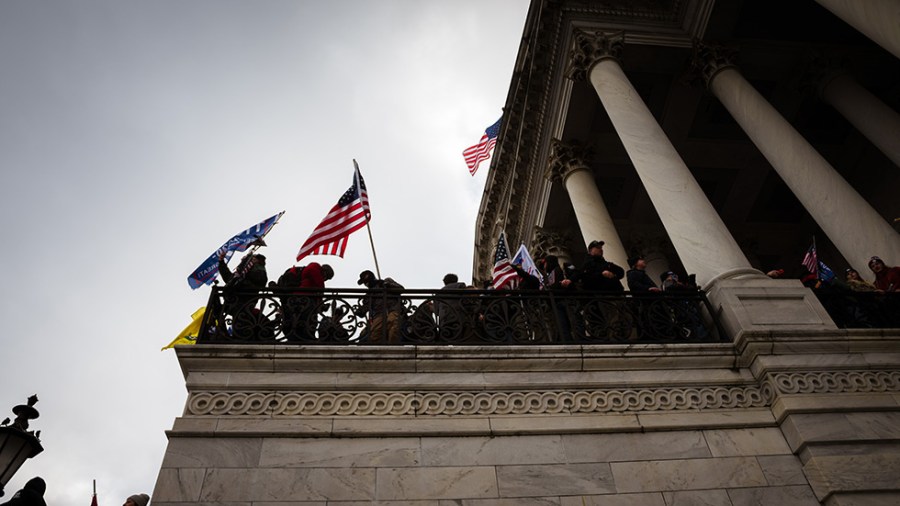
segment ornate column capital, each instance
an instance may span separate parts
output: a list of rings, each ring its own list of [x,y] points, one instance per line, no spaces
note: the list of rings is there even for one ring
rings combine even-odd
[[[574,46],[570,52],[568,68],[565,75],[576,82],[585,80],[592,67],[597,63],[605,59],[618,59],[624,46],[624,31],[607,33],[600,31],[589,32],[577,29],[574,33]]]
[[[553,254],[559,259],[571,260],[570,246],[574,241],[569,233],[565,231],[553,230],[548,230],[535,225],[533,232],[532,251],[536,258]]]
[[[588,146],[584,145],[577,141],[566,143],[554,138],[551,142],[551,148],[546,175],[547,179],[553,182],[564,182],[568,175],[577,170],[590,170],[589,162],[593,157],[593,150]]]
[[[737,68],[737,62],[738,51],[735,47],[704,43],[699,40],[695,39],[693,43],[693,56],[691,62],[692,73],[695,79],[703,82],[706,87],[708,87],[717,73],[727,68]]]

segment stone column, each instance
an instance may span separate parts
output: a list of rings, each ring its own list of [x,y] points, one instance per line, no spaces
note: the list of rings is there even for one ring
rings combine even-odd
[[[900,115],[860,85],[847,72],[835,71],[825,75],[819,86],[819,96],[837,110],[896,165],[900,168]]]
[[[698,284],[703,285],[718,277],[731,277],[748,273],[763,274],[752,269],[745,256],[684,162],[625,75],[616,58],[623,44],[623,34],[608,36],[600,32],[590,33],[580,31],[575,33],[576,43],[571,59],[570,77],[577,80],[588,76],[613,124],[686,270],[696,274]]]
[[[701,72],[713,94],[720,100],[849,263],[860,272],[867,272],[867,260],[872,255],[880,255],[889,262],[900,262],[900,236],[774,108],[746,81],[733,64],[733,54],[726,48],[698,45],[695,50],[694,67]]]
[[[584,241],[585,248],[592,240],[601,240],[605,242],[603,258],[627,269],[627,255],[622,242],[597,186],[591,169],[586,161],[591,157],[588,149],[576,143],[566,144],[555,140],[551,147],[548,176],[553,181],[561,181],[569,194]]]
[[[821,5],[865,35],[885,49],[900,59],[900,1],[896,0],[815,0]]]

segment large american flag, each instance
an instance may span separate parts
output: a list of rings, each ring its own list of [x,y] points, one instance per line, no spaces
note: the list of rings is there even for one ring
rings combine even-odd
[[[505,233],[501,232],[495,254],[494,261],[494,266],[492,274],[492,285],[495,290],[501,289],[515,282],[518,278],[517,274],[510,263],[510,257],[505,238]]]
[[[496,143],[499,133],[500,125],[502,117],[492,125],[488,127],[478,143],[464,150],[463,154],[470,173],[473,177],[480,163],[490,157],[490,152]]]
[[[330,211],[301,247],[296,258],[297,262],[309,255],[335,255],[343,258],[349,235],[365,226],[371,217],[366,187],[358,167],[354,161],[355,168],[353,184],[340,198],[338,202]]]

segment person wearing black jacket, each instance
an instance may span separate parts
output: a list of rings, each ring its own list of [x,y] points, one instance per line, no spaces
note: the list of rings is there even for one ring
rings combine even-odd
[[[588,251],[589,255],[585,261],[579,274],[582,288],[588,291],[619,292],[625,291],[620,281],[625,277],[625,272],[623,268],[613,263],[606,260],[603,256],[603,251],[604,241],[592,241],[589,246]]]
[[[244,256],[234,272],[230,270],[225,262],[224,254],[219,258],[218,267],[225,285],[223,290],[224,302],[223,308],[225,313],[233,315],[232,331],[234,336],[247,340],[274,337],[274,330],[271,323],[256,306],[260,291],[266,288],[268,278],[266,270],[266,257],[260,254],[251,253]]]
[[[636,293],[657,292],[661,291],[646,272],[646,262],[643,257],[638,256],[628,260],[631,268],[626,274],[627,282],[629,290]]]
[[[46,483],[41,477],[34,477],[27,482],[23,488],[14,494],[10,501],[3,503],[2,506],[47,506],[43,497],[46,489]]]

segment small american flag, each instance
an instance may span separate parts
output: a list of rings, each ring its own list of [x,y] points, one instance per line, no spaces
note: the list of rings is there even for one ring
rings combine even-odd
[[[496,143],[499,132],[502,117],[492,125],[488,127],[478,143],[464,150],[463,154],[471,175],[474,176],[480,163],[490,157],[490,152]]]
[[[495,254],[494,262],[494,266],[492,274],[492,285],[495,290],[502,289],[517,280],[518,276],[511,264],[509,252],[506,244],[505,233],[501,232]]]
[[[371,217],[366,187],[357,165],[352,186],[340,197],[338,202],[315,229],[312,234],[301,247],[296,258],[297,262],[309,255],[335,255],[343,258],[349,235],[365,226]]]
[[[818,263],[816,250],[815,243],[809,247],[801,263],[808,269],[811,274],[816,275],[818,274]]]

